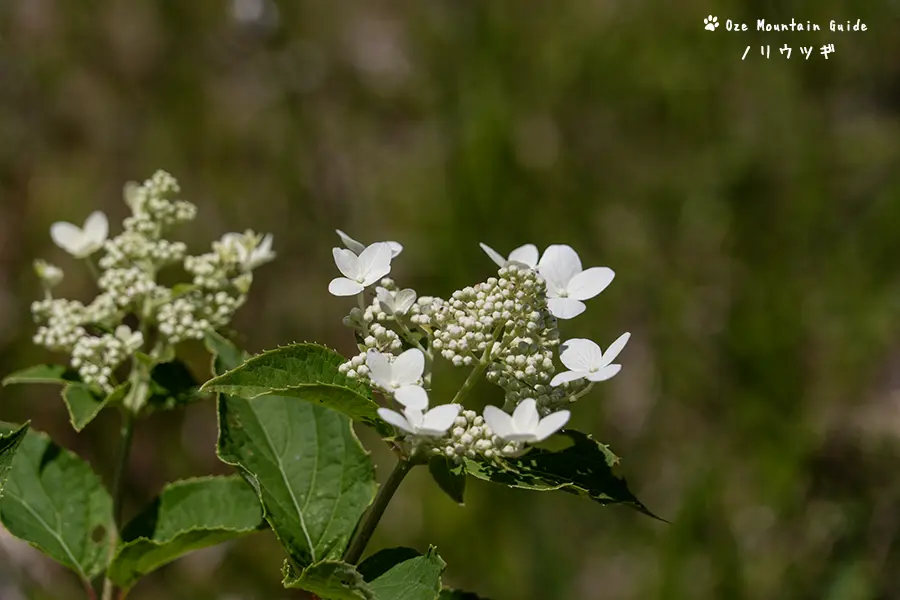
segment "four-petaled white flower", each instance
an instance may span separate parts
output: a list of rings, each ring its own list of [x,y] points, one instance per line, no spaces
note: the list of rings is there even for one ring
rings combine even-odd
[[[338,234],[345,246],[359,256],[365,249],[366,245],[361,243],[347,235],[346,233],[340,230],[336,230],[337,235]],[[387,241],[386,243],[390,245],[392,254],[392,258],[400,254],[404,247],[399,243],[395,241]]]
[[[560,358],[564,365],[571,370],[555,375],[549,384],[552,386],[557,386],[565,382],[570,382],[585,378],[593,382],[605,381],[616,375],[621,370],[621,365],[612,363],[626,345],[630,337],[630,333],[624,333],[611,344],[604,354],[597,344],[590,340],[579,338],[570,339],[562,344]]]
[[[95,211],[89,215],[81,228],[71,223],[65,222],[56,222],[51,225],[51,237],[55,244],[77,258],[85,258],[101,248],[108,237],[108,223],[106,215],[100,211]]]
[[[538,271],[547,284],[548,310],[559,319],[569,319],[579,315],[586,309],[582,301],[598,296],[614,279],[614,272],[606,267],[593,267],[583,271],[579,255],[569,245],[551,245],[545,251],[538,264]]]
[[[392,425],[408,433],[419,436],[440,437],[446,434],[463,408],[457,404],[446,404],[435,407],[424,413],[420,410],[408,407],[403,410],[403,414],[384,408],[379,408],[377,412],[382,419]]]
[[[333,248],[333,254],[336,265],[344,276],[332,280],[329,285],[329,292],[336,296],[351,296],[360,293],[367,287],[378,281],[390,272],[392,255],[390,244],[383,242],[379,242],[366,247],[358,256],[352,250],[337,248]]]
[[[366,363],[371,381],[393,395],[398,402],[410,409],[422,411],[428,407],[428,399],[426,391],[419,385],[423,375],[425,359],[424,353],[416,347],[405,351],[391,362],[386,354],[370,349],[366,356]]]
[[[494,406],[486,406],[483,412],[483,418],[494,434],[507,441],[536,443],[544,440],[562,428],[568,421],[571,413],[567,410],[557,411],[543,418],[538,413],[535,399],[527,398],[522,400],[511,415]]]
[[[394,294],[382,287],[376,287],[376,295],[380,306],[384,313],[388,315],[401,315],[406,314],[416,301],[416,292],[411,289],[405,289],[398,291]]]
[[[226,248],[233,252],[244,271],[248,272],[274,259],[276,255],[272,249],[273,235],[267,234],[261,238],[250,230],[243,234],[231,232],[222,236],[222,243]]]
[[[490,247],[483,243],[479,243],[482,250],[500,267],[504,267],[512,263],[517,263],[522,264],[531,269],[537,268],[539,257],[539,252],[537,248],[534,244],[526,244],[517,248],[510,253],[508,259],[504,259],[503,256]]]

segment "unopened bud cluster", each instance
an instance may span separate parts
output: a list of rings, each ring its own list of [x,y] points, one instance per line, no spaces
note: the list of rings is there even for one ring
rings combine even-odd
[[[514,456],[522,450],[522,445],[518,443],[507,442],[494,435],[485,422],[483,417],[471,410],[463,410],[456,419],[447,436],[431,444],[429,449],[433,455],[442,455],[457,463],[461,462],[463,458],[476,459],[480,457],[491,459],[497,456]]]
[[[44,286],[46,299],[32,304],[33,317],[39,326],[34,338],[35,343],[71,355],[71,366],[77,369],[83,381],[95,384],[108,391],[115,385],[115,369],[129,356],[142,349],[150,355],[164,356],[166,349],[186,339],[201,339],[209,332],[228,324],[236,311],[244,302],[252,280],[251,269],[272,259],[271,236],[261,237],[252,232],[227,234],[213,245],[213,252],[189,257],[185,243],[164,238],[173,227],[195,219],[197,206],[176,197],[181,192],[177,181],[165,171],[159,171],[142,184],[128,184],[125,189],[125,200],[132,213],[123,221],[124,231],[107,240],[108,224],[103,213],[94,213],[82,230],[68,223],[54,223],[54,241],[77,258],[87,257],[101,248],[105,251],[96,264],[101,268],[96,281],[100,292],[90,304],[52,297],[51,290],[64,277],[60,268],[36,260],[35,269]],[[159,283],[156,277],[162,268],[180,263],[192,276],[194,282],[170,288]],[[136,315],[141,324],[141,331],[133,331],[121,323],[129,315]],[[148,331],[153,341],[152,347],[145,347]]]

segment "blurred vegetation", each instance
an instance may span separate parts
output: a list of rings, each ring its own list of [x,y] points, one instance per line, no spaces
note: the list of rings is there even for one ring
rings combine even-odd
[[[259,270],[251,299],[234,324],[251,352],[295,340],[316,340],[350,353],[353,339],[340,323],[349,303],[328,296],[336,226],[365,242],[394,238],[407,246],[393,270],[399,280],[422,293],[444,295],[490,276],[492,265],[477,246],[482,240],[504,253],[523,243],[570,243],[588,265],[610,265],[618,277],[563,333],[608,344],[623,331],[632,331],[621,374],[577,405],[572,423],[612,445],[635,492],[671,525],[562,494],[532,494],[471,482],[466,508],[456,507],[420,472],[405,482],[373,545],[437,545],[449,565],[444,582],[500,600],[578,599],[728,599],[855,600],[900,598],[900,480],[897,476],[900,423],[900,37],[895,34],[900,5],[894,0],[796,2],[516,2],[509,0],[346,1],[5,0],[0,12],[0,372],[54,359],[32,345],[29,304],[39,294],[30,261],[41,256],[67,268],[63,292],[75,298],[89,294],[90,278],[51,244],[47,228],[56,219],[80,223],[93,208],[124,218],[121,185],[164,167],[179,178],[186,198],[198,204],[201,218],[182,232],[196,250],[228,230],[273,231],[279,260]],[[280,588],[280,550],[267,533],[216,551],[205,551],[163,569],[132,592],[133,599],[296,598]],[[180,414],[158,414],[140,426],[129,470],[126,514],[132,514],[169,479],[226,470],[214,457],[215,408],[208,402]],[[39,387],[3,389],[0,418],[32,422],[87,458],[109,480],[118,419],[106,413],[79,436],[70,430],[55,389]],[[0,537],[0,597],[79,598],[73,578]],[[826,25],[819,33],[756,33],[756,18],[787,22],[793,17]],[[865,33],[830,33],[827,21],[861,18],[869,27]],[[436,377],[437,393],[449,393],[463,374],[448,368]],[[835,43],[835,54],[802,59],[797,47]],[[384,477],[392,457],[363,432]],[[198,377],[208,368],[200,348],[187,348]],[[703,30],[702,18],[712,12],[724,24],[714,34]],[[728,18],[749,23],[749,33],[726,32]],[[478,402],[495,401],[499,392],[483,385]],[[776,51],[786,43],[795,49],[789,60]],[[757,48],[768,43],[774,53],[766,60]]]

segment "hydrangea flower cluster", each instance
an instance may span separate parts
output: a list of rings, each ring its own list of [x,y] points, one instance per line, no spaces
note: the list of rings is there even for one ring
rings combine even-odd
[[[332,281],[328,289],[334,296],[358,296],[358,303],[343,321],[356,332],[360,353],[341,365],[340,371],[349,377],[365,381],[394,405],[378,409],[379,417],[397,429],[399,442],[408,444],[411,450],[444,455],[453,460],[520,455],[529,444],[541,442],[564,427],[571,415],[567,407],[587,393],[596,382],[607,380],[619,372],[621,366],[613,363],[626,344],[630,334],[621,335],[605,353],[592,341],[576,337],[562,343],[558,323],[579,316],[586,308],[584,302],[600,294],[615,278],[612,270],[603,266],[583,269],[579,255],[568,245],[550,245],[542,255],[532,243],[519,247],[506,258],[482,243],[481,247],[498,266],[498,272],[481,283],[454,291],[448,299],[419,295],[412,289],[400,289],[389,276],[392,262],[404,249],[397,242],[360,243],[338,230],[346,249],[334,248],[335,263],[343,276]],[[430,407],[429,393],[433,361],[439,356],[455,366],[472,369],[468,378],[451,402]],[[488,405],[480,415],[463,407],[462,401],[481,376],[504,391],[504,409]],[[555,357],[569,370],[557,374]],[[366,290],[374,286],[374,293],[367,299]]]
[[[89,303],[53,297],[52,289],[63,280],[63,270],[44,261],[35,261],[35,270],[44,288],[45,298],[32,304],[32,314],[38,326],[33,342],[52,350],[70,353],[70,363],[85,383],[94,384],[108,394],[116,385],[115,371],[128,357],[141,350],[155,359],[166,355],[175,344],[187,339],[201,339],[209,332],[228,324],[236,311],[244,302],[252,280],[252,270],[274,258],[271,235],[263,236],[251,232],[226,234],[212,245],[212,252],[190,257],[185,243],[165,238],[173,228],[195,219],[197,206],[178,198],[181,189],[173,176],[159,170],[142,184],[130,183],[125,188],[125,201],[131,213],[123,222],[123,231],[110,239],[108,221],[104,213],[96,211],[89,216],[82,227],[66,222],[53,223],[50,236],[58,246],[76,258],[84,259],[94,276],[100,293]],[[169,287],[159,282],[158,275],[163,268],[179,265],[192,277],[192,282]],[[133,330],[122,321],[136,318],[140,329]],[[93,255],[103,250],[102,256],[95,263]]]

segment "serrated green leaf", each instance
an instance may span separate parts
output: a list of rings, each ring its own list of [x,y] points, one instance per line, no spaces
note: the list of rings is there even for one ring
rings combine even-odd
[[[65,386],[61,392],[61,396],[67,408],[71,424],[76,431],[81,431],[99,414],[102,409],[108,405],[122,400],[130,387],[128,383],[123,384],[114,389],[112,393],[99,395],[95,389],[85,383],[75,382]]]
[[[2,498],[3,490],[11,468],[14,456],[28,430],[28,423],[18,426],[0,423],[0,498]]]
[[[123,529],[121,545],[108,571],[108,576],[121,588],[128,589],[141,577],[190,552],[230,540],[258,530],[264,526],[262,509],[256,492],[239,476],[225,477],[210,477],[178,481],[167,485],[153,502]]]
[[[0,521],[11,534],[29,543],[58,562],[74,570],[85,582],[104,571],[112,555],[114,526],[111,497],[89,465],[73,453],[57,445],[45,434],[31,430],[26,435],[13,459],[3,496],[0,500]]]
[[[175,360],[155,365],[151,371],[149,406],[155,409],[169,410],[187,405],[204,397],[199,391],[200,385],[183,361]]]
[[[45,383],[65,385],[71,382],[79,382],[80,378],[78,374],[75,370],[63,365],[36,365],[8,375],[2,382],[2,385],[6,385],[28,383]]]
[[[267,521],[297,565],[302,568],[320,561],[340,557],[363,511],[373,500],[376,488],[374,469],[368,455],[357,438],[347,417],[336,412],[289,397],[266,396],[248,400],[221,394],[218,403],[219,428],[218,455],[223,462],[237,467],[258,492],[266,510]]]
[[[440,592],[439,600],[489,600],[473,593],[454,589],[445,588]]]
[[[369,425],[384,433],[391,431],[377,415],[378,404],[372,399],[370,389],[360,382],[342,375],[337,368],[347,360],[328,348],[315,344],[302,343],[278,348],[253,357],[237,367],[207,382],[202,389],[238,396],[249,399],[266,395],[289,396],[326,407],[344,414],[352,419]]]
[[[285,563],[283,571],[284,578],[283,583],[286,588],[302,589],[314,594],[323,600],[378,600],[374,593],[354,566],[340,561],[324,561],[308,567],[298,574],[289,563]]]
[[[542,491],[559,490],[586,496],[602,504],[624,504],[658,520],[629,490],[625,479],[616,475],[613,469],[619,459],[604,445],[597,442],[587,435],[573,430],[563,430],[560,435],[569,437],[573,444],[559,451],[535,448],[523,456],[515,458],[497,459],[492,462],[465,460],[468,472],[477,478],[518,488]]]
[[[437,600],[441,589],[441,575],[446,565],[437,552],[436,548],[430,547],[426,554],[405,560],[397,564],[375,579],[368,583],[379,600]]]
[[[237,367],[249,358],[246,352],[239,349],[231,342],[218,333],[214,331],[207,334],[204,341],[206,348],[213,356],[212,367],[211,371],[214,376],[223,374],[228,371]]]
[[[429,471],[435,481],[438,485],[449,497],[460,505],[464,505],[464,497],[466,482],[466,468],[464,463],[455,463],[445,456],[434,456],[429,461],[428,465]]]

